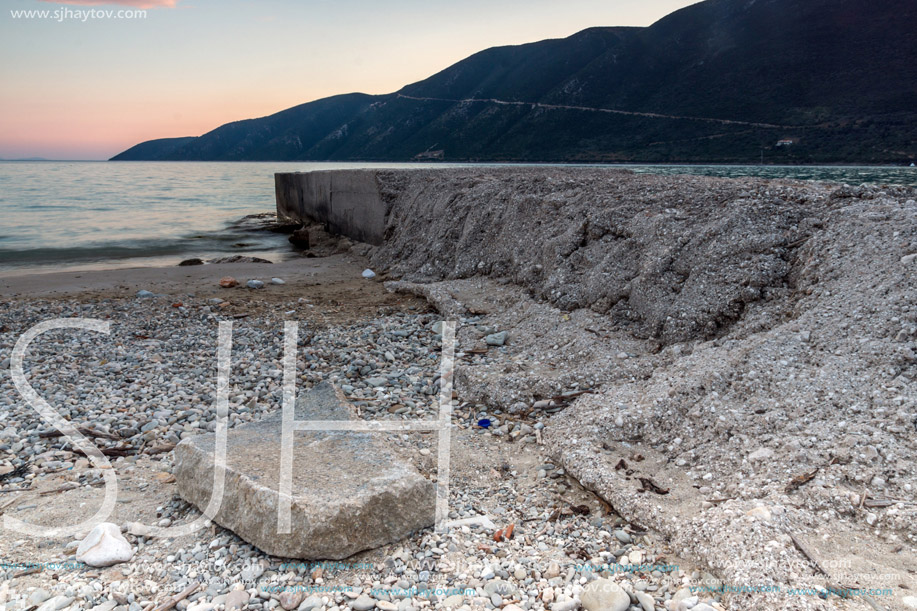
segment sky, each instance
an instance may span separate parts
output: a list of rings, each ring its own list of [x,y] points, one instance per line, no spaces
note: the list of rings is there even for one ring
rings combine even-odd
[[[645,26],[697,0],[64,0],[0,0],[0,158],[106,159],[139,142],[156,138],[200,135],[230,121],[264,116],[321,97],[357,91],[374,94],[390,93],[433,74],[473,53],[489,47],[565,37],[590,26]]]

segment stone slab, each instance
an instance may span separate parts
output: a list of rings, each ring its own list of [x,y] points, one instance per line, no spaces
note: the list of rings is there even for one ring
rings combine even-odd
[[[341,559],[400,539],[434,523],[435,493],[433,484],[397,454],[380,433],[340,431],[328,432],[297,431],[294,435],[293,466],[292,533],[277,534],[282,414],[280,410],[263,420],[234,427],[227,435],[227,469],[223,502],[214,520],[265,552],[276,556],[303,559]],[[175,449],[175,474],[180,496],[202,510],[209,502],[213,480],[215,433],[186,438]],[[352,420],[353,411],[339,390],[324,382],[296,400],[296,420]]]

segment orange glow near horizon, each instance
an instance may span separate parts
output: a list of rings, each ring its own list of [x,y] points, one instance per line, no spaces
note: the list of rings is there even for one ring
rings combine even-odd
[[[53,101],[35,103],[28,99],[2,100],[3,113],[0,117],[0,131],[5,147],[27,151],[18,157],[44,156],[39,152],[52,149],[70,153],[56,158],[74,159],[89,158],[98,159],[107,158],[140,142],[160,138],[201,135],[226,123],[243,119],[265,116],[303,102],[298,98],[244,96],[236,98],[174,95],[157,99],[94,99],[90,97],[68,100],[65,110]],[[338,92],[317,93],[317,99]]]

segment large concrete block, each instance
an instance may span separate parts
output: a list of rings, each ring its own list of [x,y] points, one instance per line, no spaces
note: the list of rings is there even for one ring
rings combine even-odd
[[[335,170],[298,173],[275,173],[275,191],[278,215],[302,222],[315,221],[325,224],[331,232],[360,241],[378,245],[383,242],[386,220],[389,211],[388,205],[381,199],[376,170]]]
[[[418,473],[411,464],[397,455],[379,433],[302,431],[294,433],[291,534],[278,534],[279,479],[281,460],[281,411],[263,420],[235,427],[228,432],[225,494],[215,521],[267,553],[282,557],[306,559],[343,559],[361,551],[393,542],[434,523],[435,495],[433,484]],[[208,505],[213,479],[215,434],[205,434],[186,439],[175,448],[175,474],[180,496],[201,509]],[[351,420],[352,410],[336,388],[324,382],[296,401],[296,420]]]

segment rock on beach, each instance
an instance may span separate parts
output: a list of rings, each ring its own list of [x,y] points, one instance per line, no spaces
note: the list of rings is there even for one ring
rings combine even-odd
[[[626,611],[630,606],[630,597],[620,585],[609,579],[598,579],[587,585],[580,596],[583,607],[588,611]]]
[[[378,434],[346,431],[302,432],[294,434],[291,524],[290,533],[278,533],[278,518],[282,415],[279,411],[261,421],[235,427],[228,434],[225,491],[221,507],[213,519],[263,551],[276,556],[306,559],[339,559],[401,539],[412,532],[434,524],[434,486],[394,452]],[[180,496],[203,510],[208,504],[213,481],[215,433],[189,437],[175,448],[175,471]],[[328,383],[320,383],[296,402],[295,420],[349,420],[353,416],[341,392]]]
[[[92,529],[88,535],[82,541],[77,549],[76,557],[78,561],[94,567],[106,567],[116,564],[130,561],[133,556],[133,550],[128,542],[122,535],[118,526],[112,523],[101,523]]]

